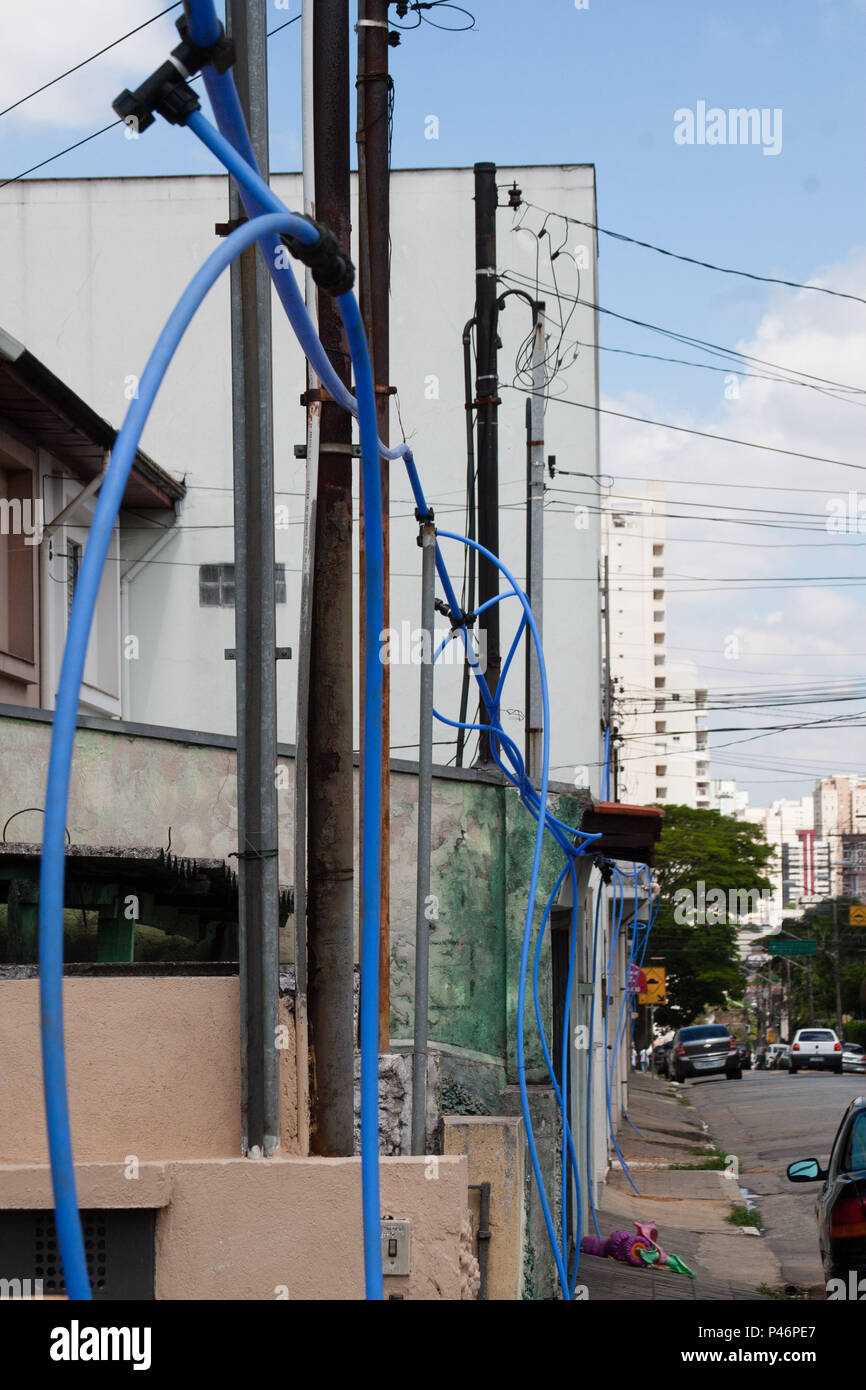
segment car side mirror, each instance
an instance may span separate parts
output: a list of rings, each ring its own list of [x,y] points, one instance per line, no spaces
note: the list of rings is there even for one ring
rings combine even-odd
[[[809,1182],[822,1180],[827,1177],[827,1171],[823,1169],[816,1158],[808,1158],[792,1162],[787,1169],[787,1178],[793,1182]]]

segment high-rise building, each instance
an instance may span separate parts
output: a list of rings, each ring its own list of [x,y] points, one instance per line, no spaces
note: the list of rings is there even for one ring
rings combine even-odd
[[[618,800],[634,804],[663,803],[709,808],[711,801],[705,706],[708,692],[697,687],[697,671],[694,662],[668,660],[665,566],[664,490],[658,483],[649,483],[638,493],[607,498],[604,505],[602,543],[608,566],[609,595],[610,669],[613,680],[613,721],[618,731]]]

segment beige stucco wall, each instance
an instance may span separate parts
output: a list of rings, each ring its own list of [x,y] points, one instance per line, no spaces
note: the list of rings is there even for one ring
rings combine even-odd
[[[120,1164],[80,1165],[77,1169],[78,1198],[82,1208],[143,1206],[157,1209],[155,1279],[156,1298],[178,1300],[343,1300],[364,1298],[360,1159],[286,1158],[253,1161],[240,1158],[143,1164],[131,1181]],[[459,1300],[467,1282],[461,1268],[461,1231],[467,1207],[467,1159],[463,1157],[440,1157],[433,1166],[427,1158],[383,1158],[380,1166],[382,1215],[410,1222],[410,1275],[385,1279],[385,1297],[398,1292],[408,1299]],[[47,1209],[53,1205],[47,1167],[0,1165],[0,1208]]]
[[[525,1217],[524,1212],[524,1152],[523,1121],[518,1118],[501,1116],[444,1116],[443,1121],[443,1149],[445,1154],[466,1154],[469,1184],[490,1183],[490,1223],[491,1237],[488,1244],[487,1299],[492,1300],[517,1300],[523,1297]]]
[[[74,1150],[77,1162],[123,1162],[127,1155],[148,1159],[231,1157],[240,1154],[241,1096],[238,977],[182,977],[168,978],[68,978],[64,984],[67,1069]],[[38,979],[0,981],[0,1163],[47,1162],[47,1145],[42,1098]],[[293,1014],[284,998],[280,1001],[282,1024],[280,1057],[282,1143],[286,1152],[298,1152],[298,1087]]]

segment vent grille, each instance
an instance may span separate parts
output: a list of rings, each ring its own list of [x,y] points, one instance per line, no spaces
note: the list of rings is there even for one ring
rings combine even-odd
[[[40,1213],[34,1224],[34,1277],[42,1280],[45,1294],[61,1294],[66,1292],[60,1261],[54,1217],[52,1213]],[[105,1213],[101,1212],[82,1213],[82,1225],[88,1276],[94,1293],[105,1291],[107,1280],[108,1245]]]

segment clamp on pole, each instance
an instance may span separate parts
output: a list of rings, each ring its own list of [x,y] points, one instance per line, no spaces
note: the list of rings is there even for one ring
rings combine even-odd
[[[208,64],[219,74],[228,70],[235,61],[235,53],[232,41],[225,34],[221,24],[218,39],[209,47],[200,47],[191,41],[187,18],[183,15],[176,25],[182,41],[171,53],[168,59],[134,91],[123,90],[111,105],[124,122],[140,133],[154,123],[156,113],[172,124],[185,125],[191,114],[201,108],[198,96],[188,85],[188,79]]]

